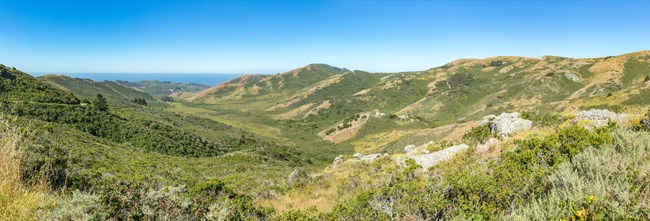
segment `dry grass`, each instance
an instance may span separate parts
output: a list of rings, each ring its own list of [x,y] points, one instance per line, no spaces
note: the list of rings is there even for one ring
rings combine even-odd
[[[19,144],[24,135],[6,119],[0,116],[0,220],[37,220],[37,215],[38,209],[47,205],[56,203],[52,198],[48,196],[46,188],[43,186],[30,187],[26,186],[21,182],[20,175],[20,157],[22,154],[22,150]]]

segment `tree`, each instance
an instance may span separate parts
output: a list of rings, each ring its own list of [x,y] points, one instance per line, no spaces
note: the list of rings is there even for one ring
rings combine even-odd
[[[136,98],[132,100],[131,101],[131,102],[145,106],[147,106],[147,103],[145,99],[141,98]]]
[[[164,96],[160,99],[163,101],[168,102],[173,102],[174,100],[172,97],[168,96]]]
[[[108,109],[108,103],[106,99],[100,94],[97,94],[97,96],[94,102],[93,101],[93,106],[95,110],[100,111],[107,111]]]

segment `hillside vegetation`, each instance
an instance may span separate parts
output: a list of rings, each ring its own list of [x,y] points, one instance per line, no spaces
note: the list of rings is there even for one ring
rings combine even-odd
[[[168,106],[167,104],[142,91],[137,90],[112,81],[108,81],[96,82],[90,79],[76,78],[60,75],[45,75],[38,78],[39,80],[72,93],[85,101],[93,100],[99,93],[115,105],[126,106],[135,106],[134,100],[144,100],[147,105],[163,107]]]
[[[541,58],[505,57],[457,60],[442,66],[422,71],[395,73],[374,73],[316,64],[273,75],[248,75],[199,91],[193,86],[181,87],[164,102],[158,101],[174,83],[96,82],[62,76],[47,76],[37,79],[12,68],[0,66],[0,118],[4,161],[0,191],[0,205],[15,205],[0,211],[0,216],[11,219],[54,220],[381,220],[649,220],[650,214],[650,118],[648,94],[650,90],[650,52],[642,51],[618,56],[579,59],[551,56]]]
[[[118,80],[117,83],[125,86],[137,89],[151,95],[155,97],[161,97],[179,93],[195,93],[206,89],[211,86],[203,84],[197,83],[185,83],[164,81],[160,81],[148,80],[133,82]]]

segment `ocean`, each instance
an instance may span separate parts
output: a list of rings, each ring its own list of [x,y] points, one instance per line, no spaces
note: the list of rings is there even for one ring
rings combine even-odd
[[[199,74],[193,73],[144,73],[93,73],[89,74],[75,73],[65,73],[64,75],[79,78],[85,78],[97,81],[103,81],[108,80],[110,81],[121,80],[133,82],[136,81],[147,80],[168,81],[173,82],[198,83],[210,85],[214,85],[225,82],[238,77],[243,76],[243,74],[219,74],[217,73],[213,74],[203,73]],[[40,76],[45,74],[35,74],[35,76]]]

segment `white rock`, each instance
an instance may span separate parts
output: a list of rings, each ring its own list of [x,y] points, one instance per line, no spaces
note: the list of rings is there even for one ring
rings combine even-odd
[[[355,153],[353,156],[353,157],[358,158],[360,158],[364,156],[363,154],[359,153]]]
[[[369,154],[361,157],[360,160],[368,162],[370,162],[378,158],[382,157],[382,155],[377,153],[373,154]]]
[[[574,122],[585,120],[591,121],[591,126],[598,127],[606,126],[610,121],[614,122],[618,122],[623,121],[628,119],[628,116],[624,114],[618,114],[605,109],[601,110],[597,109],[592,109],[587,111],[580,111],[576,116],[573,121]]]
[[[498,145],[500,142],[500,140],[495,138],[490,138],[484,143],[479,143],[476,148],[476,153],[480,153],[487,152],[490,148],[491,147]]]
[[[404,147],[404,150],[405,152],[410,154],[411,153],[416,149],[416,146],[414,145],[406,145],[408,146]]]
[[[570,80],[577,83],[581,82],[581,78],[577,75],[572,73],[566,72],[568,73],[564,73],[564,76]]]
[[[469,146],[465,144],[461,144],[455,146],[449,147],[445,149],[431,153],[412,156],[408,157],[412,159],[425,170],[439,163],[450,159],[457,154],[469,148]]]
[[[343,156],[340,155],[336,157],[332,163],[332,166],[330,167],[334,168],[336,167],[344,161]]]
[[[488,115],[484,117],[483,117],[480,122],[480,125],[483,125],[489,123],[495,118],[497,117],[494,115]]]
[[[482,124],[486,124],[483,122],[489,123],[491,131],[496,132],[497,135],[503,137],[532,128],[532,121],[524,119],[519,118],[519,112],[514,112],[512,113],[503,113],[500,115],[495,117],[491,120],[488,120],[494,115],[489,115],[483,118],[481,122]]]

